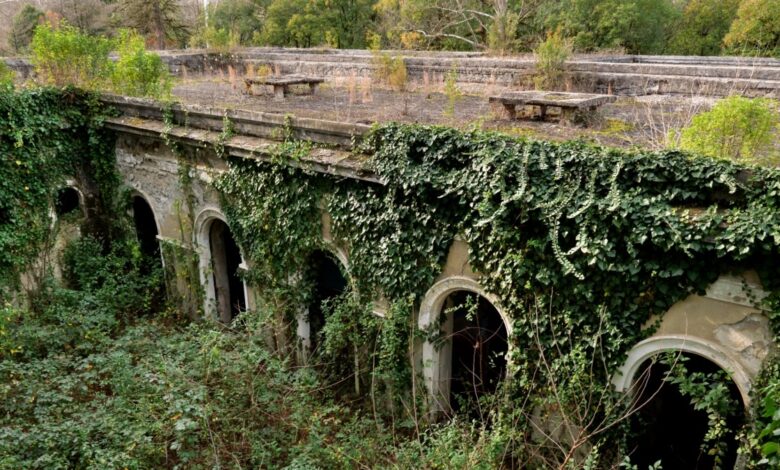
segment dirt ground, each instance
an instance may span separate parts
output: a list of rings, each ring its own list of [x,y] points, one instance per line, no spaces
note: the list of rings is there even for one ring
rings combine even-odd
[[[597,115],[585,125],[560,124],[555,114],[549,114],[545,123],[528,115],[511,121],[488,104],[488,97],[506,90],[496,87],[480,90],[470,89],[452,98],[443,92],[443,85],[412,84],[409,91],[401,92],[373,83],[368,79],[325,82],[313,96],[305,86],[296,89],[282,101],[275,101],[270,87],[255,86],[252,96],[247,94],[240,80],[223,77],[202,77],[178,82],[173,94],[184,102],[220,107],[279,113],[328,120],[369,124],[376,122],[398,121],[412,123],[438,124],[464,128],[475,127],[499,131],[514,135],[553,140],[583,139],[605,145],[621,147],[639,147],[656,149],[666,147],[680,129],[697,113],[707,109],[715,102],[712,98],[680,96],[654,95],[635,97],[620,97],[616,102],[601,107]],[[526,110],[525,115],[532,114],[534,110]]]

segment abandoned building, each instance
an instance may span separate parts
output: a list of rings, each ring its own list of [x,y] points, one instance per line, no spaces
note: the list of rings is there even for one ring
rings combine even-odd
[[[290,160],[287,164],[369,185],[383,185],[381,178],[351,149],[355,138],[368,133],[373,117],[364,112],[376,106],[369,101],[351,117],[344,111],[334,120],[299,110],[311,103],[302,98],[289,104],[264,101],[262,106],[251,105],[243,95],[233,104],[224,96],[241,93],[223,82],[214,96],[202,93],[186,104],[163,105],[150,100],[105,95],[103,101],[119,111],[104,124],[116,133],[116,160],[126,186],[133,192],[132,215],[142,250],[173,270],[185,269],[178,260],[165,256],[161,243],[194,250],[203,302],[196,310],[228,324],[244,310],[256,308],[256,296],[252,286],[244,282],[241,272],[249,268],[211,182],[227,165],[215,149],[216,143],[227,156],[270,161],[269,153],[283,132],[319,145],[300,160]],[[725,370],[733,382],[731,392],[744,408],[733,422],[744,420],[750,405],[751,387],[765,359],[774,347],[769,320],[757,303],[766,295],[755,272],[747,271],[739,275],[724,273],[702,293],[690,295],[650,322],[656,325],[654,333],[634,346],[613,378],[614,388],[650,403],[645,409],[647,428],[636,455],[641,469],[658,460],[657,449],[670,447],[654,440],[696,441],[707,430],[689,404],[662,386],[663,366],[652,359],[669,350],[689,356],[689,369],[700,371]],[[469,245],[456,235],[451,241],[448,255],[435,282],[427,287],[416,314],[418,328],[423,331],[438,327],[446,340],[443,345],[421,340],[417,353],[432,408],[441,413],[458,412],[462,396],[492,392],[511,369],[513,323],[499,299],[485,288],[471,263]],[[721,97],[737,87],[752,96],[780,96],[780,61],[741,64],[737,59],[664,59],[652,57],[624,57],[590,61],[583,58],[571,63],[572,89],[622,96],[638,96],[693,93]],[[178,76],[207,72],[228,76],[228,65],[243,71],[248,64],[268,64],[283,71],[314,74],[343,83],[369,74],[370,57],[353,53],[309,53],[302,51],[273,50],[247,53],[226,63],[209,56],[171,55],[164,58]],[[315,293],[298,317],[297,332],[303,356],[317,348],[317,333],[324,325],[323,302],[342,294],[350,283],[350,247],[340,245],[329,231],[329,214],[323,212],[322,250],[313,253],[301,270],[314,281]],[[411,79],[420,82],[444,74],[456,64],[463,87],[510,87],[528,73],[529,63],[445,53],[413,56],[407,59]],[[186,197],[179,183],[181,168],[171,142],[192,159],[191,189],[194,200],[191,227],[182,227],[181,202]],[[79,208],[82,197],[77,188],[64,188],[57,199],[56,214],[64,215]],[[680,468],[693,468],[696,456],[680,451]],[[373,312],[381,317],[386,307],[382,299],[376,299]],[[729,448],[726,465],[734,465],[738,456]],[[191,287],[180,278],[178,287],[184,296]],[[224,121],[232,123],[231,135],[224,139]],[[229,106],[206,105],[209,101],[226,102]],[[484,97],[472,98],[488,105]]]

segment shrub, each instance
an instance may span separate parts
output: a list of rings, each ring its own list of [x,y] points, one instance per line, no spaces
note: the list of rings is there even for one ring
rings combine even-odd
[[[570,41],[564,37],[560,29],[553,32],[548,32],[547,38],[535,50],[535,59],[536,75],[533,81],[537,89],[551,89],[560,86],[563,76],[565,63],[572,54],[572,46]]]
[[[32,45],[32,61],[39,79],[45,83],[60,86],[70,84],[87,89],[95,89],[104,87],[111,76],[112,65],[109,59],[109,53],[112,48],[112,42],[106,38],[83,34],[79,29],[66,23],[62,22],[58,29],[49,24],[44,24],[37,27],[33,36]]]
[[[381,43],[380,35],[373,34],[368,38],[369,48],[373,57],[372,60],[374,80],[380,83],[388,85],[399,91],[404,91],[407,84],[407,71],[404,60],[402,56],[393,56],[386,52],[380,51]]]
[[[457,85],[457,80],[458,74],[456,66],[454,64],[451,70],[445,75],[444,91],[447,98],[447,105],[444,112],[445,116],[452,118],[454,114],[456,103],[462,98],[463,94],[459,87]]]
[[[0,86],[4,86],[9,84],[13,84],[13,81],[15,77],[15,73],[10,68],[3,60],[0,60]]]
[[[682,149],[713,157],[749,160],[754,160],[765,156],[770,149],[776,133],[779,117],[777,102],[770,99],[753,99],[737,96],[732,96],[721,100],[709,111],[696,115],[689,126],[681,131],[680,145]]]
[[[113,68],[112,79],[113,89],[118,93],[135,96],[146,96],[161,98],[169,95],[172,83],[166,66],[158,54],[146,52],[144,38],[134,32],[124,30],[120,32],[117,44],[117,52],[118,58]]]

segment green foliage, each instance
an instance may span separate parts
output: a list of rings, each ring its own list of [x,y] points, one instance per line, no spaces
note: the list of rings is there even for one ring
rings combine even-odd
[[[264,26],[260,41],[265,44],[279,46],[310,47],[324,45],[337,48],[361,48],[366,46],[366,35],[370,30],[373,13],[373,1],[369,0],[274,0],[267,6]]]
[[[736,96],[731,96],[717,102],[711,110],[696,115],[689,126],[682,130],[680,144],[683,149],[717,158],[729,158],[738,160],[753,161],[766,160],[771,162],[775,158],[768,155],[777,136],[780,110],[776,101],[769,99],[753,99]]]
[[[749,439],[751,445],[749,450],[751,459],[750,464],[756,467],[766,466],[768,468],[774,468],[780,465],[780,364],[776,356],[768,359],[759,377],[752,398],[754,400],[753,411],[756,421]]]
[[[451,118],[454,117],[455,107],[458,101],[463,97],[463,93],[457,85],[458,74],[456,65],[453,65],[450,71],[448,71],[445,77],[444,88],[444,92],[447,99],[447,104],[444,111],[444,115]]]
[[[119,5],[119,12],[121,16],[121,25],[134,29],[144,36],[153,40],[157,49],[165,49],[169,42],[183,48],[190,32],[188,27],[182,20],[182,12],[180,0],[120,0]]]
[[[119,35],[116,42],[116,51],[118,58],[114,64],[111,78],[113,91],[124,95],[137,96],[147,96],[157,98],[165,98],[169,96],[172,86],[172,82],[167,67],[162,61],[159,55],[146,52],[144,40],[141,36],[128,30],[122,30]]]
[[[83,34],[76,27],[63,23],[57,29],[48,23],[36,27],[32,42],[32,59],[38,79],[44,83],[58,86],[73,85],[86,89],[96,89],[104,85],[111,73],[112,66],[108,56],[112,48],[112,42],[107,38]]]
[[[0,61],[0,87],[4,88],[9,86],[13,86],[13,82],[16,74],[14,72],[4,61]]]
[[[565,70],[565,63],[570,57],[572,53],[571,41],[563,37],[561,30],[558,29],[553,32],[548,32],[547,39],[538,46],[535,51],[535,61],[536,75],[534,78],[534,83],[538,89],[552,90],[561,86]]]
[[[666,52],[679,55],[720,55],[723,44],[723,40],[736,16],[737,10],[740,4],[740,0],[691,0],[684,8],[682,17],[673,34]]]
[[[45,83],[60,86],[71,85],[90,90],[108,90],[127,95],[166,98],[169,94],[173,83],[166,67],[159,55],[146,52],[143,38],[136,33],[122,29],[115,40],[85,34],[76,28],[65,23],[54,29],[49,23],[38,27],[33,38],[33,60],[39,80]],[[109,57],[109,51],[116,49],[117,59],[114,63]]]
[[[11,87],[0,87],[0,153],[5,156],[0,167],[0,177],[4,182],[0,190],[0,279],[0,297],[8,293],[6,289],[15,286],[19,276],[42,251],[49,242],[51,225],[50,209],[57,190],[64,186],[66,177],[77,177],[85,167],[95,170],[98,185],[114,187],[117,180],[113,165],[112,140],[102,128],[101,107],[92,96],[73,90],[58,91],[47,89],[14,91]],[[110,202],[95,198],[96,212],[101,212]]]
[[[210,7],[208,18],[210,24],[209,29],[226,35],[234,40],[235,44],[250,45],[262,31],[264,23],[263,10],[268,2],[264,0],[223,0]],[[207,41],[212,48],[214,40]]]
[[[407,70],[403,56],[399,55],[395,56],[387,52],[380,51],[377,49],[372,49],[373,79],[379,83],[386,84],[399,91],[405,91],[407,84]]]
[[[728,384],[732,380],[723,369],[713,373],[690,372],[685,365],[689,358],[683,355],[669,353],[660,360],[670,369],[664,381],[676,386],[682,396],[689,398],[694,409],[705,412],[708,419],[708,429],[701,446],[701,450],[704,454],[713,456],[715,468],[721,468],[730,439],[734,439],[736,430],[728,428],[727,419],[739,412],[742,405],[730,395]]]
[[[657,54],[663,51],[672,28],[679,13],[672,0],[564,0],[560,5],[556,13],[548,18],[549,28],[561,27],[565,35],[572,38],[575,49],[583,51],[623,48],[630,54]]]
[[[724,39],[724,44],[730,51],[747,55],[771,55],[780,56],[780,3],[774,0],[742,0],[737,13],[737,17],[731,25],[728,33]]]

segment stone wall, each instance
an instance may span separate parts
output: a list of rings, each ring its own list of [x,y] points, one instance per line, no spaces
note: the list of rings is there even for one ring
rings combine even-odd
[[[780,60],[767,58],[650,56],[618,56],[576,55],[567,64],[567,90],[625,95],[670,94],[724,96],[736,93],[748,96],[766,96],[780,98]],[[242,48],[224,54],[202,50],[162,51],[161,56],[175,76],[188,76],[202,74],[227,74],[231,67],[239,75],[245,74],[247,66],[267,66],[282,73],[299,73],[323,76],[330,79],[349,79],[353,77],[369,77],[373,72],[372,53],[363,50],[302,49],[281,48]],[[481,53],[393,51],[383,53],[403,56],[407,67],[408,76],[411,81],[443,82],[444,75],[451,70],[457,70],[458,82],[465,85],[495,85],[505,87],[530,88],[534,71],[534,59],[530,54],[501,57],[491,57]],[[27,60],[16,58],[4,60],[24,78],[28,78],[33,70]]]

